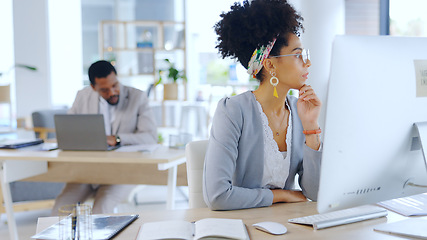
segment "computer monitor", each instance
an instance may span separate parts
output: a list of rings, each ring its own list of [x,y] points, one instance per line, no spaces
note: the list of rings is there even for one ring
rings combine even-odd
[[[427,170],[417,131],[413,124],[417,122],[427,122],[427,99],[426,95],[427,81],[427,38],[379,36],[336,36],[333,45],[330,76],[326,103],[326,112],[320,182],[317,207],[320,213],[352,207],[425,192],[427,188],[415,187],[409,183],[427,185]],[[427,148],[427,141],[421,142]]]

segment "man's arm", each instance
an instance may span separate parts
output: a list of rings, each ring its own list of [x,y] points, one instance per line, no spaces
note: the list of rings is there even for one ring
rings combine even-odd
[[[137,119],[135,131],[132,133],[123,133],[119,131],[118,135],[119,135],[121,140],[121,144],[127,145],[128,144],[153,144],[157,143],[157,127],[155,121],[154,115],[149,105],[148,99],[145,93],[142,93],[139,99],[139,103],[136,114]],[[122,124],[126,124],[124,121]]]

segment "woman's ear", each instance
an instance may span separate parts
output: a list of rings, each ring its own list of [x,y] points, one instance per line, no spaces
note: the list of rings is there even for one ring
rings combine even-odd
[[[275,71],[275,67],[274,62],[272,59],[268,58],[266,58],[263,63],[263,66],[268,73],[273,72],[271,71]]]

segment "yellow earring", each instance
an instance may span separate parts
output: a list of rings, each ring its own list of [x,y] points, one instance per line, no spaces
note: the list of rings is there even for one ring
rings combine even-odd
[[[270,83],[273,87],[274,88],[273,95],[274,97],[278,98],[278,95],[276,87],[278,85],[279,81],[277,77],[275,75],[277,74],[274,72],[270,72],[270,73],[272,77],[270,79]],[[273,82],[274,81],[276,82]]]

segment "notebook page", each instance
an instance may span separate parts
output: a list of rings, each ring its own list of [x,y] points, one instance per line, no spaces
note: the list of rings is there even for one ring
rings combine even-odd
[[[194,239],[200,239],[204,237],[220,237],[232,239],[239,239],[243,240],[248,238],[247,237],[244,222],[240,219],[231,219],[211,218],[208,218],[197,221],[195,224],[196,225],[195,230],[195,235]]]
[[[183,221],[161,221],[157,222],[152,222],[144,223],[141,227],[138,234],[137,240],[144,240],[165,239],[182,239],[191,240],[193,237],[193,224],[189,222]]]

